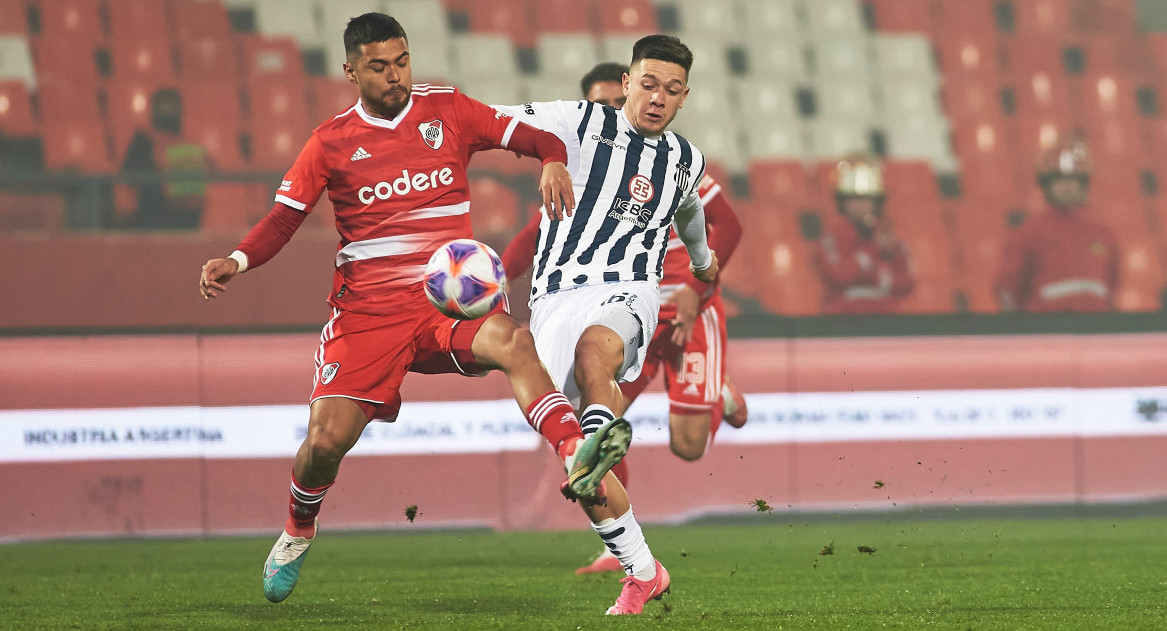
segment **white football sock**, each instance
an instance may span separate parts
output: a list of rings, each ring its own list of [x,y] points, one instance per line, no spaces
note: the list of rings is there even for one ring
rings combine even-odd
[[[607,519],[599,524],[592,525],[610,551],[617,557],[625,568],[626,573],[634,576],[640,580],[649,580],[656,576],[655,561],[631,508],[625,514],[615,519]]]
[[[580,424],[582,432],[586,439],[590,437],[607,423],[612,421],[615,417],[612,411],[608,407],[601,404],[592,404],[586,408],[580,418]]]

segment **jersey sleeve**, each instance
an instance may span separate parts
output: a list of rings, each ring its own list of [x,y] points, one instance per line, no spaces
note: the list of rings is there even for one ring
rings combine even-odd
[[[305,144],[292,166],[285,174],[274,200],[305,213],[310,212],[329,183],[329,175],[323,146],[317,134],[313,133]]]
[[[472,153],[476,151],[497,148],[505,148],[517,124],[518,120],[462,93],[456,91],[456,103],[458,116]]]
[[[551,101],[549,102],[536,102],[519,105],[492,105],[491,107],[503,114],[538,129],[554,134],[564,145],[568,154],[568,169],[571,174],[575,174],[580,161],[578,128],[586,110],[587,101]]]

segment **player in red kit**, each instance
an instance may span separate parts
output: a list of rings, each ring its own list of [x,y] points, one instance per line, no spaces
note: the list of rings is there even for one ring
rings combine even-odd
[[[882,215],[885,196],[881,164],[864,156],[853,156],[841,160],[832,173],[839,215],[834,219],[813,253],[813,263],[823,283],[823,313],[831,314],[893,313],[901,299],[912,291],[915,283],[906,247],[893,233],[890,222]]]
[[[472,151],[504,147],[543,161],[540,189],[547,209],[571,210],[574,200],[565,147],[556,137],[517,122],[447,86],[412,85],[408,39],[402,26],[390,16],[372,12],[352,19],[344,32],[346,77],[359,88],[358,103],[315,129],[279,188],[275,206],[228,257],[207,261],[200,276],[200,290],[205,299],[217,296],[233,276],[265,263],[285,245],[326,189],[334,207],[340,240],[330,304],[334,315],[324,328],[318,350],[307,437],[299,449],[292,472],[289,517],[264,566],[264,596],[278,603],[295,588],[303,561],[315,535],[321,502],[338,474],[339,464],[371,419],[395,420],[401,403],[399,388],[406,371],[479,375],[495,368],[505,373],[528,420],[554,446],[571,475],[567,493],[581,500],[599,501],[601,479],[628,446],[599,433],[585,441],[572,407],[539,361],[531,334],[517,325],[502,305],[483,319],[458,322],[439,313],[429,303],[422,290],[422,272],[433,251],[449,240],[472,237],[466,167]]]
[[[996,285],[1002,311],[1048,312],[1066,311],[1085,312],[1102,312],[1111,310],[1119,278],[1119,249],[1110,228],[1082,216],[1087,201],[1090,167],[1088,150],[1082,142],[1072,142],[1044,154],[1038,169],[1038,181],[1049,205],[1045,211],[1030,218],[1016,230],[1006,245],[1001,268]]]
[[[620,390],[629,406],[652,381],[663,367],[670,405],[670,447],[677,456],[690,461],[701,457],[723,418],[735,428],[745,425],[748,413],[744,398],[725,376],[727,337],[725,317],[718,283],[702,283],[689,270],[690,260],[683,244],[674,232],[670,236],[660,287],[662,304],[659,313],[659,322],[649,346],[641,375],[634,381],[620,383]],[[697,189],[704,208],[710,248],[718,253],[720,265],[724,265],[735,249],[742,233],[741,225],[717,183],[706,174]],[[581,90],[587,100],[617,108],[624,104],[622,78],[628,67],[617,63],[603,63],[590,70],[581,80]],[[534,258],[540,218],[536,214],[511,242],[501,256],[509,279],[527,272]],[[592,563],[579,569],[577,573],[624,571],[618,559],[606,549]],[[629,476],[626,460],[612,468],[621,482],[627,486]]]

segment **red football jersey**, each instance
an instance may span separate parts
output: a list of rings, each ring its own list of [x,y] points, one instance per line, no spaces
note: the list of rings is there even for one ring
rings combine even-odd
[[[421,280],[429,256],[444,243],[457,238],[473,238],[469,213],[469,185],[466,170],[472,151],[504,147],[518,122],[450,87],[414,84],[411,101],[393,121],[367,115],[360,103],[316,128],[282,182],[275,201],[309,213],[325,189],[334,207],[336,227],[340,235],[330,305],[341,309],[370,314],[385,314],[415,308],[418,300],[425,302]]]

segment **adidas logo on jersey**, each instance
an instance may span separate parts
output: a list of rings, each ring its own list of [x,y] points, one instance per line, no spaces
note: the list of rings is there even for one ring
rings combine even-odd
[[[364,159],[372,157],[370,156],[372,155],[362,148],[364,147],[358,147],[358,148],[351,157],[351,161],[356,161]]]

